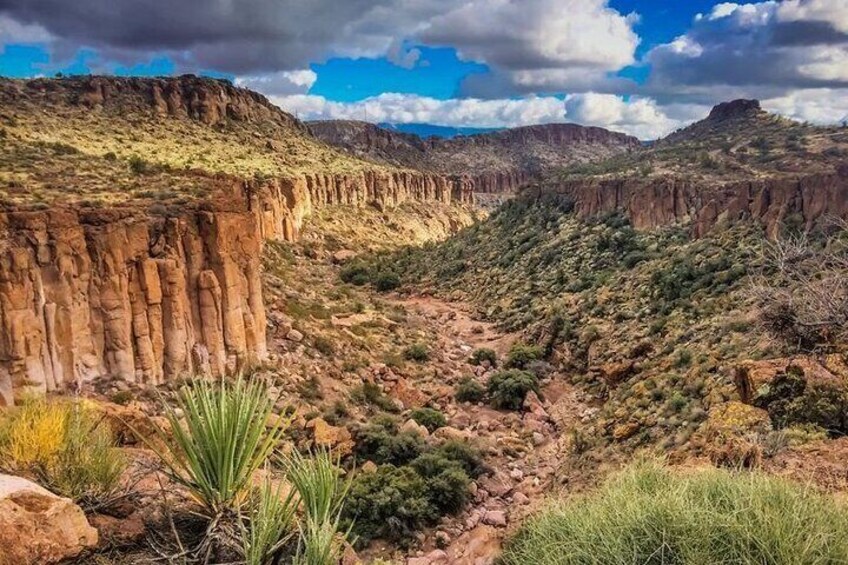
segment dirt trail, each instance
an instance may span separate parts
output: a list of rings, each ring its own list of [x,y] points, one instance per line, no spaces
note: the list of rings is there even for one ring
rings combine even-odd
[[[449,425],[467,435],[484,448],[492,474],[477,480],[475,497],[469,508],[457,517],[449,519],[426,539],[419,550],[406,561],[411,565],[434,565],[438,564],[481,565],[493,563],[499,553],[502,540],[556,488],[558,470],[570,451],[568,430],[579,425],[581,419],[591,415],[593,410],[581,401],[579,392],[560,374],[552,372],[543,379],[543,399],[531,399],[522,412],[497,411],[484,404],[454,403],[449,410]],[[499,359],[503,359],[511,346],[521,338],[519,334],[502,332],[493,324],[475,319],[472,309],[464,303],[448,302],[426,296],[396,297],[391,302],[406,309],[411,324],[426,324],[436,336],[446,359],[465,360],[473,349],[484,347],[495,350]],[[482,367],[469,367],[480,382],[484,384],[490,373]]]

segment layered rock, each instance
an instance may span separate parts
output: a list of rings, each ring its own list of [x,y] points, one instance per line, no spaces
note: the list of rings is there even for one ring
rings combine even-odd
[[[560,182],[550,189],[574,199],[577,213],[583,218],[616,211],[626,214],[637,229],[648,229],[691,220],[694,237],[701,237],[722,222],[743,219],[753,219],[763,223],[769,236],[776,236],[781,225],[789,219],[801,222],[808,229],[827,217],[848,219],[848,171],[844,168],[832,174],[817,174],[795,177],[779,177],[727,182],[719,185],[672,177],[656,179],[625,178],[621,179],[580,179]]]

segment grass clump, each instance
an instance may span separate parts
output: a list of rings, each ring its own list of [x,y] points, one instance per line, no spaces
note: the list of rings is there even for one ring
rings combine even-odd
[[[499,409],[520,410],[527,395],[530,391],[540,394],[539,382],[535,375],[526,371],[515,369],[500,371],[491,376],[488,383],[488,391],[493,407]]]
[[[412,411],[410,418],[420,425],[424,426],[431,433],[438,429],[447,425],[447,421],[444,415],[438,410],[432,408],[424,407]]]
[[[10,410],[9,414],[0,421],[0,468],[12,473],[28,476],[58,494],[69,497],[88,509],[94,509],[111,501],[121,493],[120,479],[128,464],[116,444],[111,428],[96,411],[79,402],[58,402],[39,399],[26,401],[22,406]]]
[[[724,563],[749,564],[776,563],[842,563],[848,559],[848,516],[843,506],[824,495],[784,480],[757,473],[736,473],[714,469],[681,474],[654,462],[641,462],[612,477],[598,492],[554,503],[526,523],[507,545],[503,558],[506,565],[533,563],[538,565],[600,563],[679,564]]]

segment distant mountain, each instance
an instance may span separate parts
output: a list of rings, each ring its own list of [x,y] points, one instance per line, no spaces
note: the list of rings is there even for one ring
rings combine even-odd
[[[635,137],[595,127],[586,127],[574,124],[551,124],[521,127],[449,138],[431,137],[426,138],[365,122],[344,120],[310,122],[308,126],[313,135],[331,145],[342,148],[354,156],[378,162],[441,174],[469,176],[474,179],[476,192],[512,192],[547,173],[570,165],[598,160],[637,150],[642,146]]]
[[[450,139],[459,136],[464,136],[495,132],[505,128],[483,128],[442,126],[423,123],[389,123],[385,122],[377,125],[388,130],[417,135],[422,138],[435,137]]]

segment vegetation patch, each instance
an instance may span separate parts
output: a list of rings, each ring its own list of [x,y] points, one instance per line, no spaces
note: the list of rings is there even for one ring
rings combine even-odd
[[[503,561],[509,565],[550,565],[594,563],[698,564],[705,563],[839,563],[848,559],[848,514],[842,504],[809,488],[757,473],[710,470],[680,473],[655,463],[639,463],[614,476],[598,492],[552,503],[548,508],[529,520],[507,545]]]

